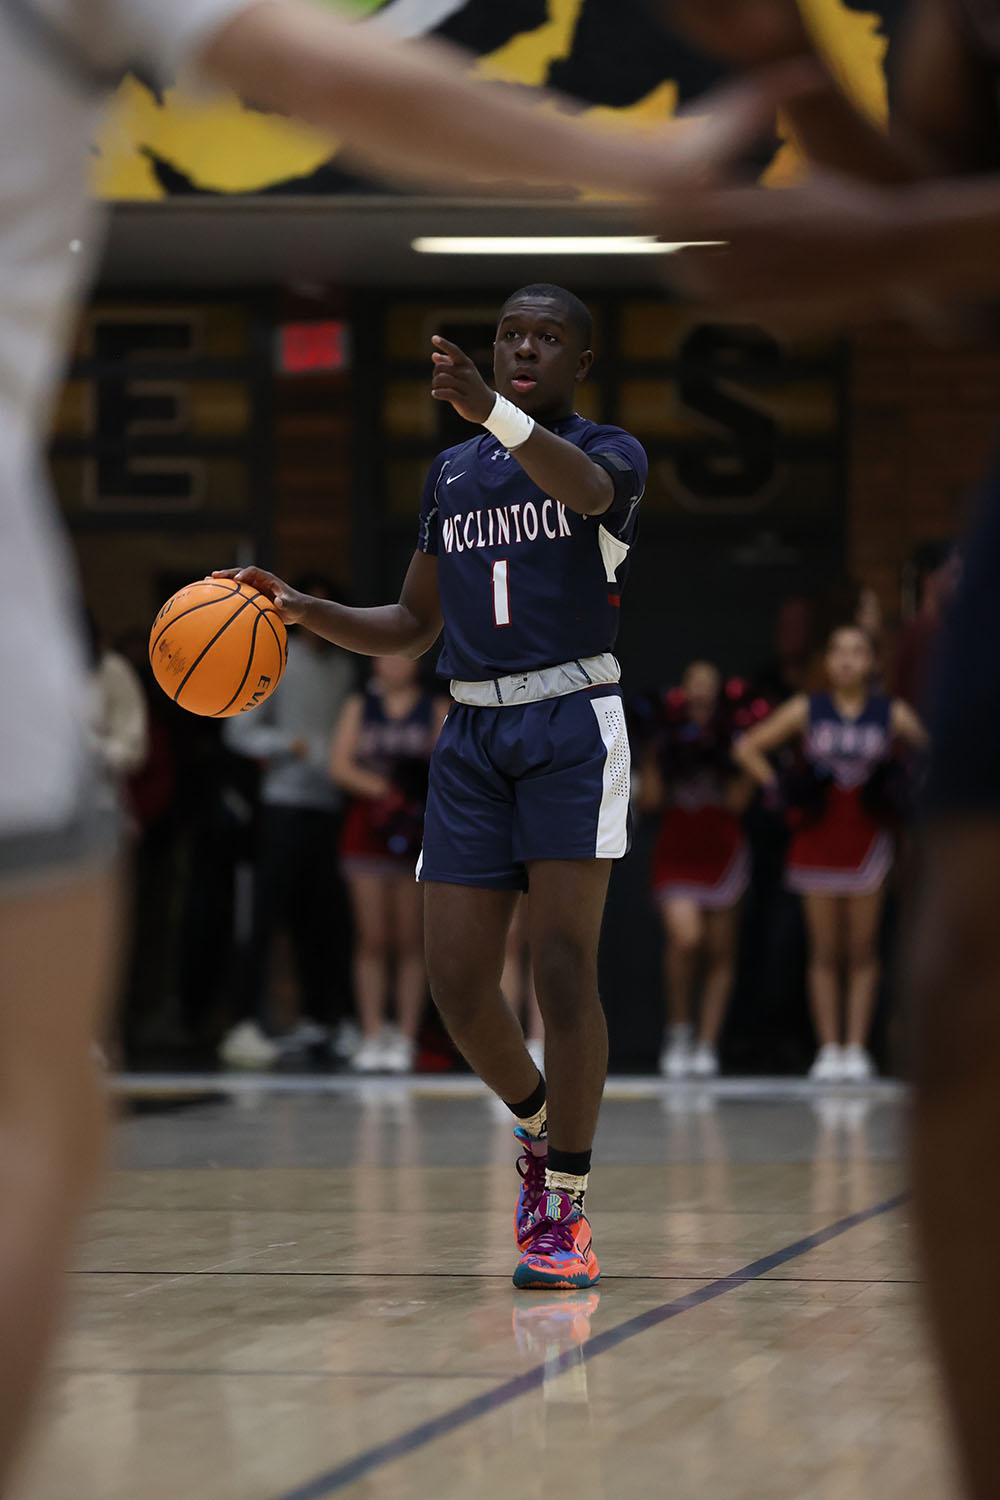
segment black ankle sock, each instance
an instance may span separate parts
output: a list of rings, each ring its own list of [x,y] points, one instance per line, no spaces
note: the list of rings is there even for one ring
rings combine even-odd
[[[584,1177],[590,1172],[592,1152],[567,1152],[555,1149],[550,1146],[548,1152],[547,1167],[550,1172],[562,1173],[580,1177]]]
[[[504,1101],[513,1114],[520,1119],[529,1119],[541,1110],[546,1101],[546,1085],[544,1079],[540,1073],[538,1083],[534,1091],[523,1101],[517,1104]]]

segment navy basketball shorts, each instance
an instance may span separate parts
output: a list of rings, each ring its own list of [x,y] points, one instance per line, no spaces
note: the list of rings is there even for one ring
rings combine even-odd
[[[981,814],[1000,814],[1000,454],[978,498],[972,524],[963,546],[963,574],[943,633],[935,669],[929,728],[933,740],[924,809],[931,818]]]
[[[620,691],[616,686],[605,685],[518,706],[488,707],[452,706],[432,758],[423,847],[417,869],[418,880],[509,890],[527,890],[527,866],[534,860],[620,859],[630,848],[630,752]]]

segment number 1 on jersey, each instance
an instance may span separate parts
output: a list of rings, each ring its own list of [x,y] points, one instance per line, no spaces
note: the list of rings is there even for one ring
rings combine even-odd
[[[497,627],[511,625],[508,575],[508,559],[494,561],[492,571],[492,581],[494,622]]]

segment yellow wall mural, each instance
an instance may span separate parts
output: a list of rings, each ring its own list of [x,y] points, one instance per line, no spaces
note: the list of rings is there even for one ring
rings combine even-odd
[[[408,32],[429,31],[467,47],[481,76],[532,86],[553,85],[583,101],[593,115],[612,126],[667,122],[678,107],[696,97],[717,75],[711,64],[676,39],[659,32],[639,0],[479,0],[353,0],[353,10],[404,13]],[[110,199],[154,199],[181,193],[331,192],[344,187],[329,140],[287,121],[246,108],[230,95],[199,101],[168,88],[160,96],[131,76],[118,92],[97,145],[94,169],[96,191]],[[803,5],[818,41],[858,102],[875,118],[884,118],[886,107],[885,60],[902,0],[883,0],[876,10],[848,0],[805,0]],[[786,181],[797,165],[793,142],[780,141],[767,164],[767,181]]]

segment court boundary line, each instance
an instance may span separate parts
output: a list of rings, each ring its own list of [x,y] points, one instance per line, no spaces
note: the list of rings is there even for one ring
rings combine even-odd
[[[198,1278],[291,1279],[389,1280],[510,1281],[510,1272],[479,1273],[463,1272],[395,1272],[380,1270],[357,1271],[215,1270],[189,1270],[178,1272],[163,1270],[76,1268],[67,1274],[77,1277],[169,1277],[171,1283]],[[816,1285],[838,1284],[878,1286],[883,1285],[922,1285],[920,1277],[770,1277],[766,1280],[779,1284]],[[692,1273],[608,1274],[601,1277],[602,1287],[618,1283],[645,1282],[702,1282],[704,1273]],[[712,1278],[717,1282],[748,1279],[737,1274]]]
[[[465,1371],[343,1370],[262,1368],[243,1369],[224,1367],[167,1367],[141,1366],[118,1368],[56,1366],[52,1373],[61,1379],[111,1376],[135,1378],[249,1378],[282,1379],[290,1378],[324,1380],[344,1379],[359,1380],[443,1380],[502,1381],[510,1378],[503,1372],[492,1370],[476,1374]]]
[[[721,1278],[717,1278],[694,1291],[652,1308],[592,1337],[579,1347],[511,1378],[496,1387],[367,1450],[274,1497],[274,1500],[323,1500],[380,1469],[540,1388],[546,1380],[581,1361],[587,1362],[637,1336],[748,1283],[759,1280],[769,1272],[906,1203],[909,1195],[904,1192],[883,1200],[869,1208],[850,1214]]]
[[[114,1100],[126,1102],[131,1098],[145,1102],[191,1095],[210,1109],[236,1095],[335,1095],[394,1106],[420,1099],[464,1099],[492,1103],[494,1096],[476,1076],[468,1073],[358,1076],[349,1072],[289,1073],[259,1073],[231,1072],[199,1073],[166,1071],[153,1073],[121,1072],[108,1077],[108,1092]],[[791,1099],[881,1104],[909,1097],[909,1086],[901,1080],[880,1076],[852,1085],[819,1084],[801,1075],[732,1074],[705,1080],[666,1080],[659,1074],[609,1074],[604,1097],[608,1099],[669,1099],[686,1108],[705,1098],[769,1103]]]

